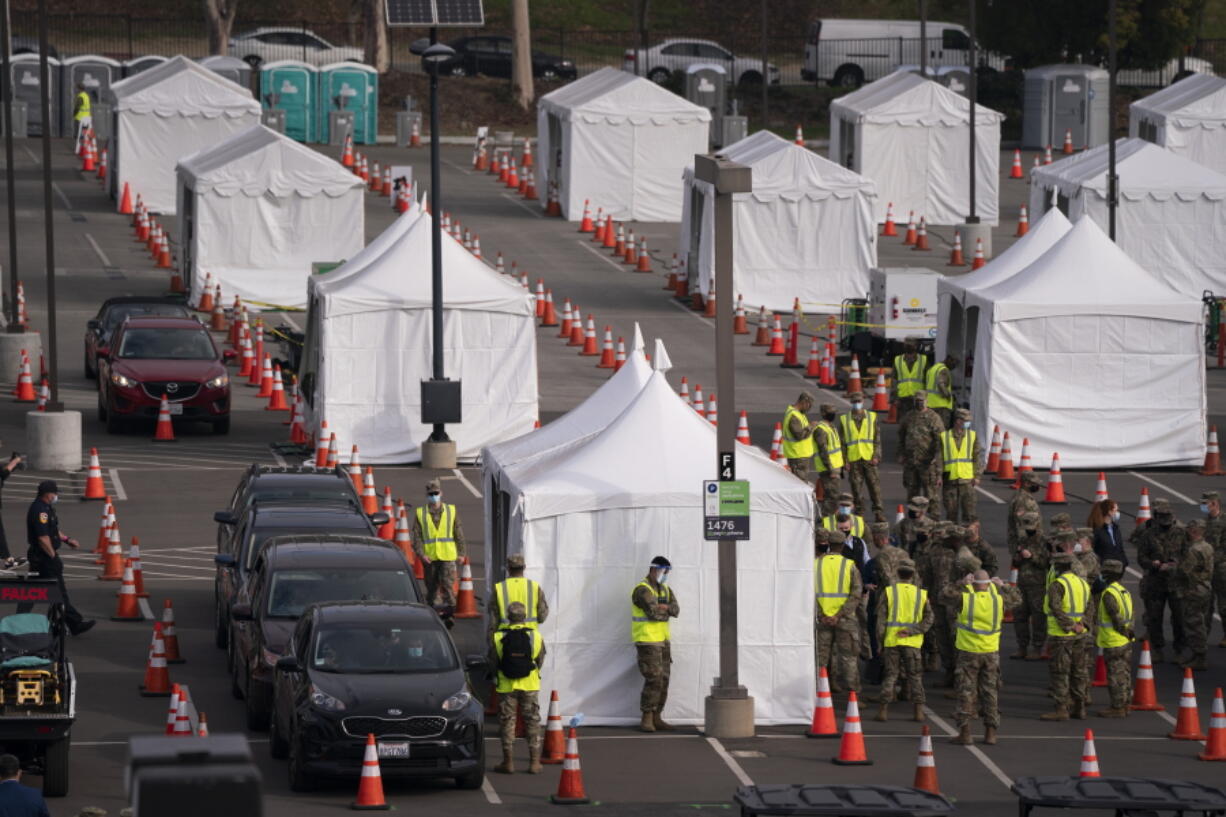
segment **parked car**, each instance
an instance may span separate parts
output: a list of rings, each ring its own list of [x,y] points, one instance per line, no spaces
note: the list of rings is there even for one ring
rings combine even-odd
[[[230,626],[230,611],[239,590],[245,583],[265,543],[272,537],[295,534],[310,534],[319,535],[324,533],[375,536],[377,526],[387,521],[387,514],[380,512],[367,516],[357,507],[340,504],[324,506],[314,502],[257,504],[250,507],[224,549],[215,554],[215,644],[222,649],[228,645]]]
[[[360,536],[327,534],[282,536],[269,539],[232,606],[229,661],[234,695],[244,699],[248,729],[266,729],[271,708],[273,671],[277,659],[284,653],[295,624],[309,605],[330,601],[422,602],[423,595],[403,551],[385,540]]]
[[[363,62],[365,58],[363,48],[333,45],[313,32],[302,28],[288,27],[263,27],[231,37],[229,43],[230,54],[241,58],[256,69],[264,62],[289,59],[298,60],[317,66],[343,61]]]
[[[509,37],[493,36],[477,36],[457,39],[448,44],[456,51],[456,56],[444,62],[441,68],[441,74],[455,76],[470,76],[480,74],[485,76],[510,78],[512,66],[512,42]],[[533,50],[532,56],[533,77],[549,80],[574,80],[577,76],[577,71],[573,62],[558,56]]]
[[[238,483],[227,508],[214,513],[214,518],[218,523],[217,539],[218,553],[227,552],[227,544],[235,531],[235,526],[246,514],[249,507],[256,503],[283,503],[287,502],[329,504],[337,504],[361,507],[361,501],[350,477],[341,467],[330,469],[319,469],[309,466],[286,467],[251,464]]]
[[[294,792],[313,789],[321,776],[359,776],[368,734],[375,735],[382,777],[452,777],[462,789],[479,789],[484,781],[483,707],[470,691],[466,672],[489,670],[486,656],[472,655],[462,662],[449,632],[431,608],[422,604],[349,602],[315,605],[305,610],[293,633],[287,654],[276,661],[269,744],[272,757],[288,759],[289,786]]]
[[[100,354],[106,354],[111,336],[117,327],[128,317],[146,316],[175,317],[194,317],[182,298],[147,296],[117,296],[104,301],[95,317],[88,321],[84,341],[84,374],[88,379],[97,378],[97,359]]]
[[[223,356],[205,327],[194,318],[164,317],[128,317],[115,331],[106,355],[98,358],[98,419],[105,422],[108,433],[117,433],[128,420],[157,420],[162,395],[166,395],[172,420],[210,423],[217,434],[227,434],[230,428],[230,383]]]
[[[648,49],[626,49],[623,58],[623,69],[633,73],[638,66],[638,73],[658,83],[666,82],[674,70],[684,70],[691,65],[701,63],[714,63],[727,69],[730,81],[736,84],[760,84],[762,80],[762,59],[737,56],[717,43],[708,40],[692,39],[668,39]],[[770,85],[780,84],[780,74],[777,66],[768,62],[767,69]]]

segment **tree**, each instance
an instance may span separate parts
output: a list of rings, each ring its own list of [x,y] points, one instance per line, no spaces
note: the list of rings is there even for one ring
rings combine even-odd
[[[237,11],[238,0],[203,0],[208,36],[208,46],[210,55],[227,55],[231,30]]]
[[[385,0],[364,0],[364,46],[366,63],[373,67],[381,74],[387,72],[391,66],[388,29]]]
[[[512,0],[512,90],[517,102],[523,110],[528,111],[534,99],[533,72],[528,0]]]

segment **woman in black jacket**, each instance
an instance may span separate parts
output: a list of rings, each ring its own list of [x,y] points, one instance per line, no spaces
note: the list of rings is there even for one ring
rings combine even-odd
[[[1118,523],[1120,515],[1118,505],[1114,500],[1105,499],[1094,503],[1086,525],[1093,529],[1093,550],[1101,563],[1109,559],[1119,560],[1126,568],[1129,563],[1124,547],[1124,541]]]

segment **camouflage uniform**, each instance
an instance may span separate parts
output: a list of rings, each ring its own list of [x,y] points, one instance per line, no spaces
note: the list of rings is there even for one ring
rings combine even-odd
[[[951,578],[954,568],[957,542],[951,537],[955,526],[946,522],[935,524],[932,532],[933,542],[918,566],[924,587],[932,589],[942,588]],[[947,687],[952,686],[955,661],[950,611],[939,596],[930,598],[934,609],[935,623],[925,640],[925,654],[930,656],[929,649],[939,655],[941,667],[944,671],[945,677],[941,685]],[[932,663],[930,658],[927,667],[932,668]],[[929,641],[934,646],[928,649]]]
[[[891,544],[887,544],[879,549],[874,558],[877,580],[879,589],[890,586],[898,581],[897,570],[900,563],[912,561],[905,551]]]
[[[1123,646],[1103,648],[1103,654],[1106,671],[1110,704],[1109,709],[1098,714],[1105,717],[1123,717],[1127,715],[1132,683],[1131,672],[1133,649],[1132,643]],[[1104,614],[1116,632],[1133,638],[1133,623],[1131,619],[1125,619],[1113,595],[1106,594],[1101,597],[1101,605]],[[1124,571],[1123,563],[1115,560],[1108,560],[1103,564],[1102,575],[1106,583],[1118,582]]]
[[[863,515],[870,506],[877,521],[884,521],[884,513],[878,468],[882,455],[880,423],[872,413],[863,409],[859,412],[852,411],[839,417],[840,436],[843,441],[848,478],[855,506]],[[869,459],[852,460],[849,448],[849,430],[852,425],[864,422],[866,417],[870,417],[875,434],[872,443],[873,453]],[[854,401],[857,395],[862,403],[864,394],[858,392],[848,396]]]
[[[1011,563],[1018,571],[1018,587],[1022,599],[1019,608],[1014,614],[1014,625],[1019,650],[1012,657],[1037,660],[1042,646],[1046,640],[1046,617],[1042,610],[1049,564],[1049,551],[1040,530],[1041,518],[1037,512],[1027,512],[1022,518],[1018,536],[1010,548]],[[1031,536],[1025,535],[1028,528],[1037,531]],[[1028,557],[1021,555],[1023,550],[1030,552]]]
[[[917,409],[918,400],[924,393],[922,388],[928,366],[928,360],[926,355],[918,354],[918,346],[913,339],[906,339],[904,346],[904,354],[896,357],[894,361],[892,382],[890,390],[890,396],[897,406],[897,418],[901,424]],[[907,361],[908,365],[918,362],[920,366],[918,373],[918,383],[921,387],[911,397],[902,397],[898,395],[900,379],[904,376],[901,368],[897,365],[900,357],[904,360],[909,353],[915,356],[915,361]]]
[[[926,700],[922,677],[923,665],[920,648],[900,646],[884,647],[882,651],[883,669],[880,702],[885,705],[894,702],[899,679],[909,691],[909,698],[919,711]],[[876,612],[876,635],[878,643],[884,644],[886,625],[888,618],[888,593],[878,592]],[[923,607],[920,622],[908,628],[913,635],[929,632],[935,619],[930,600]],[[901,564],[911,564],[909,560]],[[906,583],[915,583],[911,579]]]
[[[833,623],[822,622],[823,615],[815,593],[814,601],[815,645],[817,667],[827,667],[832,691],[840,692],[848,689],[860,692],[859,658],[860,654],[860,623],[857,616],[863,592],[863,587],[858,566],[852,563],[850,571],[850,592],[847,599],[833,618]],[[837,551],[818,558],[846,558],[837,553],[841,546],[841,534],[836,531],[830,537],[832,550]]]
[[[1098,605],[1102,589],[1100,560],[1093,550],[1093,530],[1085,527],[1075,528],[1074,558],[1084,572],[1080,574],[1090,584],[1091,594],[1083,622],[1087,629],[1087,647],[1085,654],[1087,669],[1087,684],[1085,694],[1087,702],[1091,700],[1092,682],[1098,652],[1094,649],[1096,637]]]
[[[1206,518],[1205,540],[1214,548],[1214,570],[1212,584],[1216,608],[1223,625],[1224,635],[1226,635],[1226,514],[1221,513],[1219,493],[1215,491],[1202,492],[1201,502],[1206,503],[1215,503],[1218,507],[1215,515],[1211,515]],[[1218,647],[1226,647],[1226,636],[1219,643]],[[1213,613],[1213,605],[1209,612]]]
[[[1173,592],[1179,599],[1186,645],[1191,654],[1184,666],[1196,669],[1206,669],[1206,651],[1211,612],[1212,590],[1211,586],[1214,569],[1214,555],[1212,547],[1204,540],[1203,533],[1204,521],[1197,519],[1188,523],[1186,529],[1190,541],[1174,572],[1171,582]]]
[[[967,533],[962,543],[980,561],[982,569],[986,570],[992,576],[998,575],[999,567],[998,558],[994,549],[978,535],[974,527],[967,525],[966,529]]]
[[[977,714],[982,713],[985,727],[995,731],[1000,722],[998,695],[1001,684],[1001,676],[998,650],[988,653],[980,653],[958,650],[954,682],[957,704],[955,719],[960,731],[967,729]],[[947,608],[955,610],[955,620],[961,612],[964,583],[960,577],[942,585],[941,600]],[[1004,614],[1021,604],[1021,596],[1017,588],[1004,584],[997,579],[993,582],[1001,596],[1002,608],[1002,629]]]
[[[903,467],[903,483],[907,496],[924,496],[931,499],[940,496],[941,481],[940,434],[945,430],[940,417],[932,410],[925,407],[913,412],[900,424],[898,442],[899,460]],[[929,506],[930,515],[935,519],[941,518],[939,504]]]
[[[1156,499],[1153,506],[1154,518],[1136,530],[1131,538],[1136,541],[1139,568],[1145,573],[1138,588],[1144,607],[1145,638],[1150,642],[1155,662],[1162,662],[1165,643],[1164,624],[1165,607],[1170,606],[1172,619],[1173,645],[1177,656],[1185,646],[1182,615],[1179,609],[1179,598],[1172,591],[1170,580],[1174,566],[1179,560],[1186,546],[1187,538],[1183,527],[1174,521],[1169,502],[1164,499]],[[1156,522],[1163,515],[1173,520],[1169,527],[1164,528]]]
[[[501,674],[499,655],[501,641],[510,630],[498,630],[490,636],[490,658],[496,670],[496,688],[500,688],[498,705],[499,735],[504,760],[496,770],[507,774],[514,771],[512,756],[516,735],[517,717],[522,718],[529,747],[530,773],[541,773],[540,761],[542,734],[539,701],[539,678],[536,684],[537,689],[511,689],[514,681]],[[514,602],[508,605],[507,613],[511,629],[523,628],[527,610],[521,602]],[[546,647],[541,640],[539,653],[534,657],[537,673],[543,666],[546,655]],[[529,629],[532,639],[540,639],[539,631]]]
[[[982,474],[984,463],[981,441],[979,435],[975,434],[971,455],[974,475],[972,479],[951,479],[945,471],[943,449],[939,446],[938,451],[942,472],[942,492],[946,518],[952,521],[965,523],[975,518],[977,498],[975,488]],[[967,430],[962,427],[962,423],[970,420],[970,412],[965,409],[957,409],[954,413],[954,426],[950,433],[954,442],[959,445],[963,444]]]
[[[918,534],[922,531],[926,534],[932,520],[925,515],[929,502],[926,496],[912,496],[907,507],[907,515],[895,525],[894,534],[898,546],[903,549],[914,559],[920,558],[917,552],[920,548],[916,540]],[[918,516],[912,517],[913,512]]]
[[[1088,702],[1089,679],[1087,672],[1086,652],[1089,646],[1088,630],[1075,635],[1050,638],[1048,645],[1051,655],[1049,665],[1050,677],[1049,694],[1056,702],[1056,711],[1040,717],[1046,720],[1065,720],[1071,712],[1073,717],[1085,718]],[[1077,622],[1070,614],[1062,609],[1065,589],[1063,583],[1053,580],[1047,588],[1048,616],[1055,619],[1062,630],[1071,631]],[[1070,573],[1076,573],[1070,568],[1077,562],[1067,552],[1053,556],[1053,564],[1058,578],[1061,564],[1067,566]],[[1087,611],[1089,606],[1089,592],[1086,596]]]
[[[1007,543],[1012,553],[1021,529],[1021,521],[1024,514],[1032,512],[1039,515],[1039,524],[1037,529],[1041,537],[1045,531],[1039,505],[1029,489],[1041,486],[1041,478],[1033,472],[1026,472],[1021,475],[1021,485],[1014,495],[1009,504],[1007,516]]]
[[[457,507],[454,519],[453,536],[455,543],[457,559],[448,561],[436,560],[426,563],[423,543],[426,537],[416,513],[412,514],[412,545],[416,558],[422,562],[426,587],[426,599],[428,604],[453,612],[456,604],[456,588],[458,580],[457,564],[466,557],[466,545],[461,522],[461,518]],[[426,505],[425,512],[430,514],[432,522],[437,524],[443,513],[445,503],[441,502],[436,505]],[[438,480],[430,480],[427,488],[436,490],[440,487]]]
[[[816,430],[812,436],[817,450],[813,459],[818,475],[818,481],[822,488],[823,496],[821,503],[822,516],[834,514],[837,507],[837,497],[842,492],[841,481],[845,466],[835,469],[831,467],[831,445],[837,445],[844,459],[847,453],[842,450],[842,444],[837,425],[833,420],[837,415],[837,408],[831,404],[822,404],[819,408],[821,419],[817,425],[829,431],[831,440],[827,440],[827,434]]]
[[[798,417],[792,417],[787,420],[785,431],[792,439],[799,442],[812,433],[813,424],[804,425]],[[801,479],[807,480],[810,462],[808,456],[799,458],[787,458],[786,462],[789,469],[796,476]]]
[[[667,640],[659,643],[636,643],[637,665],[644,682],[640,698],[640,708],[642,712],[660,714],[666,703],[671,672],[671,642]],[[659,622],[679,617],[679,603],[675,592],[668,585],[652,582],[651,578],[646,578],[647,586],[637,585],[632,594],[632,603],[637,611],[642,611],[649,620]],[[660,596],[667,594],[667,610],[659,610]]]

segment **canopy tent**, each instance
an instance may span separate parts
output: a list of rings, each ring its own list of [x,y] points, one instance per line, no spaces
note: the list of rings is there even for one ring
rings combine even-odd
[[[1045,463],[1057,451],[1065,468],[1100,469],[1198,465],[1203,461],[1206,435],[1205,365],[1201,299],[1176,291],[1144,270],[1102,232],[1092,218],[1083,217],[1058,242],[1026,268],[991,287],[966,291],[967,307],[980,309],[971,399],[973,415],[981,433],[997,424],[1016,438],[1029,438],[1034,463]]]
[[[184,57],[178,56],[111,85],[108,95],[114,116],[113,138],[110,145],[110,176],[113,194],[120,194],[125,183],[130,185],[132,196],[140,195],[145,205],[154,213],[175,214],[176,186],[175,166],[180,158],[211,147],[233,135],[260,122],[260,106],[249,91]]]
[[[654,372],[617,418],[597,433],[521,468],[501,472],[498,489],[507,493],[509,553],[522,553],[549,600],[552,613],[541,629],[549,649],[545,671],[569,707],[586,713],[588,723],[625,725],[639,721],[639,679],[630,632],[630,594],[654,556],[664,554],[675,566],[669,583],[677,592],[683,613],[671,622],[673,668],[665,719],[685,724],[702,723],[704,698],[718,669],[718,549],[702,537],[703,480],[712,478],[711,459],[716,455],[716,430],[675,394],[661,371]],[[738,543],[738,590],[741,599],[771,599],[769,604],[742,604],[738,621],[741,679],[755,694],[757,723],[806,723],[814,691],[812,540],[813,499],[811,488],[753,448],[737,444],[737,475],[751,484],[751,539]]]
[[[845,297],[864,297],[869,287],[869,270],[876,265],[876,230],[873,213],[876,194],[873,182],[768,131],[760,131],[721,150],[724,157],[752,167],[752,192],[733,194],[734,283],[736,293],[743,295],[746,303],[782,311],[790,309],[798,296],[804,305],[819,304],[815,311],[834,312]],[[690,271],[690,285],[707,295],[714,283],[714,190],[711,184],[695,179],[692,163],[684,170],[684,180],[680,253]]]
[[[580,220],[585,201],[620,220],[655,221],[679,221],[681,213],[682,172],[697,153],[707,153],[711,115],[707,109],[694,104],[647,79],[608,66],[547,94],[538,101],[538,139],[536,181],[542,207],[546,206],[552,184],[566,219]]]
[[[421,423],[421,381],[432,377],[430,216],[416,206],[349,261],[329,273],[308,277],[307,335],[303,356],[302,386],[309,430],[315,430],[324,418],[344,449],[358,444],[363,462],[378,464],[418,462],[431,426]],[[443,236],[445,377],[462,381],[462,423],[447,425],[460,459],[474,460],[483,447],[530,431],[537,418],[537,378],[534,298],[516,283],[496,273],[449,236]]]
[[[177,211],[181,246],[180,265],[192,304],[198,303],[207,281],[221,285],[224,303],[239,295],[245,302],[302,308],[306,303],[306,283],[313,261],[344,261],[364,246],[364,186],[362,180],[328,158],[264,126],[256,125],[210,148],[182,159],[177,166],[178,188]]]
[[[1131,103],[1130,110],[1129,135],[1145,139],[1219,173],[1226,173],[1226,79],[1202,73],[1194,73],[1165,88]]]
[[[1116,212],[1116,242],[1142,268],[1180,292],[1199,297],[1205,290],[1226,295],[1226,176],[1139,138],[1117,140],[1117,172],[1119,179],[1119,201]],[[1087,213],[1105,230],[1108,222],[1107,191],[1108,147],[1104,145],[1031,171],[1030,213],[1037,214],[1056,205],[1074,222]]]
[[[877,188],[875,222],[884,222],[887,206],[892,202],[896,218],[905,219],[912,210],[917,220],[923,215],[929,224],[948,225],[963,223],[969,214],[970,167],[967,158],[969,130],[969,102],[964,96],[920,75],[902,69],[830,102],[830,159],[872,180]],[[999,219],[998,193],[1001,113],[976,105],[976,213],[982,222],[995,225]]]

